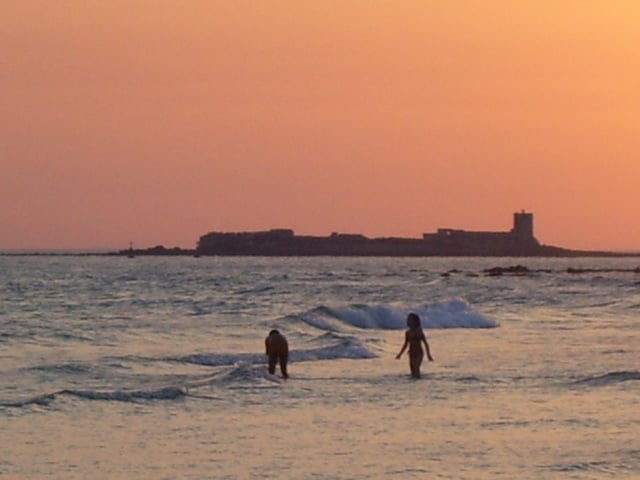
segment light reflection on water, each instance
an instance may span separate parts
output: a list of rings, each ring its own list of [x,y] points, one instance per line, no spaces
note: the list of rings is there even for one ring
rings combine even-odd
[[[319,259],[199,258],[0,257],[3,275],[0,281],[1,372],[0,472],[4,478],[266,478],[521,478],[634,478],[640,476],[639,368],[637,353],[640,337],[638,275],[628,272],[567,273],[568,268],[626,269],[638,266],[630,259]],[[457,315],[456,300],[463,299],[474,314],[498,324],[496,328],[439,328],[426,330],[436,362],[424,364],[422,380],[409,380],[407,358],[393,359],[402,344],[402,325],[392,315],[439,305],[444,314]],[[291,363],[289,382],[268,375],[263,361],[264,337],[273,325],[285,332],[299,359]],[[484,269],[523,264],[534,272],[525,276],[487,277]],[[327,312],[340,312],[331,320],[332,330],[322,330],[304,318]],[[393,328],[359,327],[349,321],[356,312]]]

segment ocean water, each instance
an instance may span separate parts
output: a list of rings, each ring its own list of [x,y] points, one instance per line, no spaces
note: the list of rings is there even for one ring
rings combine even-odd
[[[350,479],[639,479],[640,471],[640,258],[595,259],[469,258],[274,258],[42,256],[0,256],[0,476],[4,479]],[[409,378],[408,358],[394,359],[402,344],[407,312],[420,314],[435,361],[424,363],[420,381]],[[290,339],[290,380],[267,373],[263,338],[276,327]],[[488,268],[525,266],[502,275],[488,275]]]

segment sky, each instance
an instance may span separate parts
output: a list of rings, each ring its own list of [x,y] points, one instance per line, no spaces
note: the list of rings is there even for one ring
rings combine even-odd
[[[199,237],[210,231],[250,231],[289,227],[299,234],[361,233],[370,237],[392,236],[417,237],[444,227],[478,231],[509,231],[515,211],[533,212],[536,238],[543,244],[579,249],[640,250],[640,189],[640,3],[635,0],[465,0],[232,0],[3,0],[0,4],[0,249],[128,248],[156,246],[194,248]]]

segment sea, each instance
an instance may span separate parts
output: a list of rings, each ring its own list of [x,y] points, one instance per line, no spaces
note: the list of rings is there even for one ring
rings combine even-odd
[[[209,479],[640,479],[640,258],[575,258],[167,257],[88,255],[0,255],[0,477],[4,479],[134,479],[138,480]],[[406,317],[411,311],[420,315],[434,360],[422,363],[422,379],[411,379],[407,357],[395,359],[403,343]],[[290,345],[289,380],[268,373],[263,341],[272,328],[286,335]]]

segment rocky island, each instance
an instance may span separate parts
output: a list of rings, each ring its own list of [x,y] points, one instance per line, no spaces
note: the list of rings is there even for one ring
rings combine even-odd
[[[573,250],[540,244],[534,235],[533,213],[522,211],[514,213],[512,230],[504,232],[469,231],[445,228],[438,229],[435,233],[426,233],[420,238],[403,238],[395,237],[371,238],[358,234],[333,233],[328,236],[313,236],[297,235],[291,229],[275,229],[266,231],[225,233],[226,232],[210,232],[200,237],[195,250],[195,256],[215,255],[224,256],[427,256],[492,256],[497,257],[512,256],[516,257],[533,256],[613,256],[623,255],[610,252],[585,251]]]

